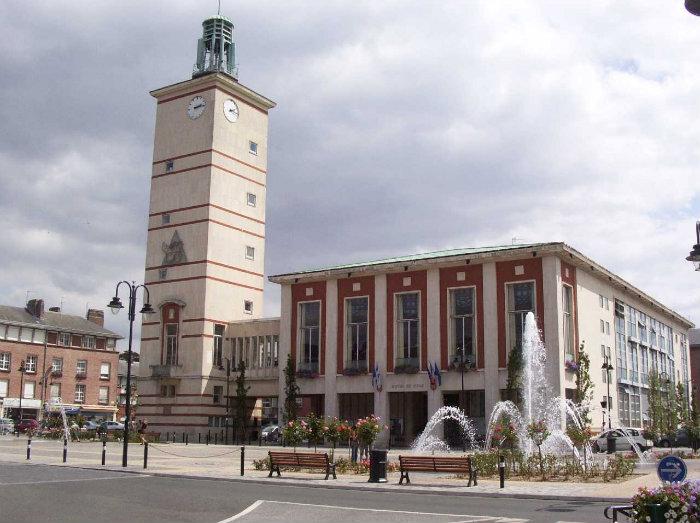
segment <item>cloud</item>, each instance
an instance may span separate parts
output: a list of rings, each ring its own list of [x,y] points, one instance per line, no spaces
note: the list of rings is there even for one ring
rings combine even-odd
[[[697,276],[684,259],[693,241],[693,222],[700,214],[697,176],[700,102],[700,20],[688,15],[680,4],[672,9],[650,0],[631,3],[574,1],[470,2],[273,2],[223,2],[223,11],[234,20],[241,82],[279,102],[270,117],[266,274],[449,247],[509,243],[514,236],[529,241],[563,240],[692,319],[700,319]],[[7,303],[22,304],[29,289],[82,315],[86,302],[100,306],[109,299],[117,279],[142,280],[155,106],[147,91],[189,78],[203,18],[202,2],[53,2],[44,4],[10,1],[0,5],[0,29],[6,40],[0,51],[0,208],[5,226],[0,287]],[[266,314],[278,314],[279,290],[266,283]],[[125,321],[107,322],[125,334]]]

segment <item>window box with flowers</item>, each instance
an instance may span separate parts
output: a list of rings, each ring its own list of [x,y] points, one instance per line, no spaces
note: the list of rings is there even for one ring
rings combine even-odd
[[[418,358],[397,358],[396,363],[394,369],[394,374],[414,374],[418,373],[420,369],[419,364]]]
[[[368,370],[368,366],[366,361],[350,361],[346,362],[343,370],[343,375],[348,376],[354,376],[367,374]]]
[[[574,373],[578,371],[579,367],[578,363],[572,359],[567,359],[565,362],[565,371],[568,372]]]
[[[319,373],[317,371],[310,369],[300,369],[296,371],[296,376],[301,379],[315,379],[319,377]]]

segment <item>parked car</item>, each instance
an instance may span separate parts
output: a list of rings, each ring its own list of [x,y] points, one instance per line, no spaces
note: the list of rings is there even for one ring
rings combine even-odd
[[[594,451],[599,452],[607,452],[607,442],[608,434],[612,433],[612,436],[615,440],[615,448],[619,451],[629,451],[633,449],[629,439],[633,440],[639,447],[641,451],[645,451],[649,449],[653,446],[653,442],[645,438],[640,429],[630,428],[622,428],[605,431],[592,440],[592,446]]]
[[[15,429],[14,421],[12,419],[8,418],[0,418],[0,434],[4,434],[13,433]]]
[[[29,430],[36,431],[39,427],[39,422],[35,419],[21,419],[19,423],[16,425],[17,429],[20,433],[22,432],[26,432]]]
[[[660,437],[654,444],[658,447],[668,448],[671,447],[691,447],[692,445],[690,435],[686,429],[679,429],[675,434],[671,434]]]
[[[92,430],[96,431],[100,428],[100,423],[93,421],[90,420],[85,422],[81,430],[85,431],[89,431]]]
[[[99,426],[99,432],[105,432],[124,431],[124,424],[122,423],[111,421],[104,421]]]
[[[280,433],[279,426],[275,424],[271,424],[266,426],[262,430],[262,440],[268,442],[277,442],[280,437]]]

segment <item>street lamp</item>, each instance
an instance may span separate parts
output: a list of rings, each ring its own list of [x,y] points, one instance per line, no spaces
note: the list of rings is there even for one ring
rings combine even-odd
[[[133,282],[122,281],[117,284],[114,296],[108,305],[114,315],[124,308],[118,294],[119,288],[122,284],[126,285],[129,290],[128,312],[129,326],[128,356],[127,363],[126,394],[126,417],[124,425],[124,434],[122,464],[123,468],[127,466],[128,443],[129,437],[129,426],[131,418],[131,375],[133,325],[135,318],[135,309],[136,295],[139,288],[143,288],[144,297],[142,309],[140,311],[141,314],[154,314],[155,312],[150,304],[150,294],[148,289],[145,284],[137,285]]]
[[[698,16],[700,16],[700,0],[685,0],[685,6],[688,11],[692,14]]]
[[[607,395],[604,406],[602,401],[600,405],[604,408],[608,407],[607,408],[608,420],[608,429],[611,430],[611,420],[610,389],[610,385],[611,377],[610,373],[614,368],[610,362],[610,358],[607,354],[603,354],[604,362],[601,367],[602,369],[606,371]]]
[[[696,239],[697,243],[693,247],[689,255],[686,259],[687,260],[692,262],[694,266],[696,271],[700,271],[700,220],[696,224]],[[700,0],[698,0],[698,7],[700,10]]]

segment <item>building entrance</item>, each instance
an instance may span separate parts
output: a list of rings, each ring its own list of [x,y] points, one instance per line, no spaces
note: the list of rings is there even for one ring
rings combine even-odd
[[[391,444],[393,446],[409,446],[422,431],[427,423],[427,392],[398,392],[389,394],[390,408],[389,421]]]
[[[482,439],[485,435],[485,394],[484,390],[467,390],[463,391],[453,391],[445,392],[443,396],[445,406],[452,406],[459,407],[471,420],[474,426],[477,440]],[[457,422],[453,420],[446,420],[444,423],[444,438],[450,447],[460,447],[463,443],[462,431]]]
[[[338,394],[338,411],[340,420],[346,420],[352,423],[356,422],[359,418],[364,418],[374,413],[374,393],[347,393],[345,394]]]

